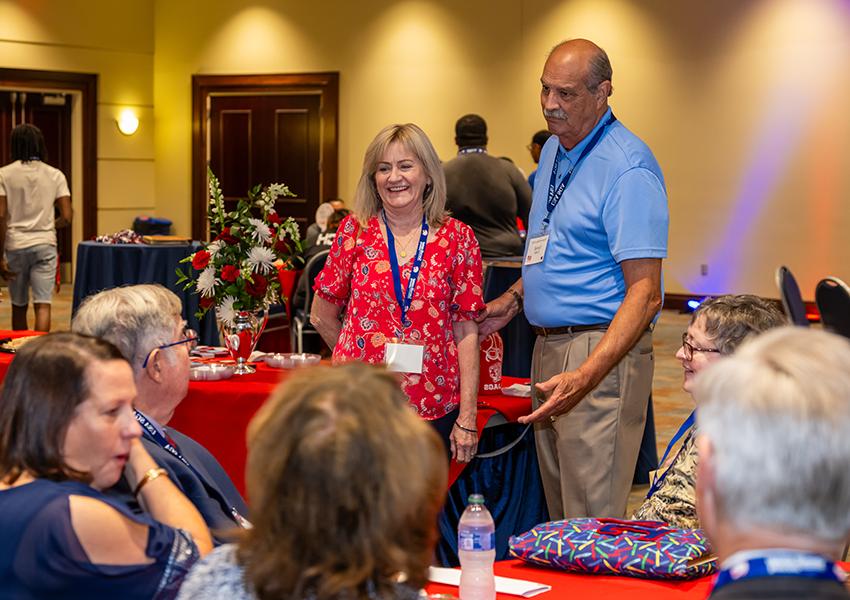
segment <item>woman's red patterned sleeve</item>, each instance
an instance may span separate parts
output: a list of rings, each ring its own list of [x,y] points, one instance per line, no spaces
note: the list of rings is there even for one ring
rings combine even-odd
[[[479,245],[470,227],[457,221],[458,229],[457,235],[458,241],[454,258],[453,276],[454,290],[451,308],[453,321],[465,321],[474,319],[478,313],[485,305],[482,294],[482,260]]]
[[[349,215],[341,222],[331,246],[324,268],[316,278],[313,288],[317,296],[339,306],[343,306],[347,303],[350,293],[351,278],[356,250],[356,240],[360,227],[354,215]]]

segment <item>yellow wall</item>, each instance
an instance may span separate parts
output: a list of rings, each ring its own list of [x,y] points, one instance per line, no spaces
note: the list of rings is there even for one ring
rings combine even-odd
[[[131,225],[133,216],[155,210],[154,189],[153,82],[153,9],[148,0],[124,0],[117,2],[106,0],[54,0],[39,2],[12,2],[0,0],[0,67],[93,73],[99,74],[98,107],[98,233],[112,232]],[[134,137],[125,137],[118,132],[114,119],[122,107],[133,107],[141,117],[140,131]],[[81,236],[80,177],[74,177],[75,239]]]
[[[526,172],[533,167],[525,149],[532,133],[543,126],[537,99],[541,66],[551,45],[566,37],[590,37],[608,50],[614,67],[613,109],[621,120],[651,145],[666,174],[671,210],[670,257],[664,265],[668,292],[752,292],[776,297],[773,269],[784,262],[798,275],[805,296],[811,298],[816,279],[831,273],[850,280],[850,244],[843,242],[850,225],[846,199],[850,197],[850,117],[843,105],[850,92],[850,6],[843,0],[716,0],[712,2],[676,2],[669,0],[473,0],[252,1],[206,0],[108,2],[99,0],[21,2],[0,2],[0,61],[4,66],[100,72],[100,230],[113,230],[146,207],[175,220],[177,233],[189,233],[192,74],[340,72],[340,196],[352,196],[364,148],[379,128],[390,122],[414,121],[425,128],[443,159],[453,156],[453,123],[460,114],[477,111],[489,121],[491,153],[511,156]],[[142,128],[135,138],[122,138],[115,130],[111,113],[127,102],[141,108]]]

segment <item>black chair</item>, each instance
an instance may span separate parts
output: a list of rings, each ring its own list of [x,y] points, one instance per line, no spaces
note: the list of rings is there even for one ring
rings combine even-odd
[[[313,295],[312,287],[315,279],[323,268],[329,253],[329,249],[319,252],[309,259],[304,268],[298,287],[304,286],[304,305],[297,307],[292,305],[292,324],[291,328],[292,346],[295,352],[302,353],[304,346],[304,335],[319,335],[310,323],[310,314]]]
[[[781,297],[784,310],[791,324],[802,326],[809,326],[809,322],[807,317],[804,303],[796,280],[788,268],[783,265],[778,268],[776,274],[776,284],[780,292]]]
[[[840,279],[836,277],[828,277],[821,280],[816,286],[815,297],[822,323],[826,329],[850,339],[850,288]]]

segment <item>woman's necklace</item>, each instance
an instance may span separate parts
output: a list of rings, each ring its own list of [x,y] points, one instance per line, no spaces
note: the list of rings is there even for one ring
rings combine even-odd
[[[415,229],[407,236],[401,246],[396,239],[396,249],[398,253],[401,258],[407,258],[407,251],[409,247],[410,243],[414,236],[419,230]]]

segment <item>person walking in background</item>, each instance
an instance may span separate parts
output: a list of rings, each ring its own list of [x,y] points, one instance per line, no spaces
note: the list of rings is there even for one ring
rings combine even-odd
[[[27,313],[31,288],[35,319],[34,330],[47,332],[50,328],[52,295],[54,290],[58,259],[56,229],[70,225],[72,218],[70,193],[65,176],[61,171],[45,163],[46,153],[44,138],[39,128],[30,124],[21,124],[14,128],[11,135],[11,155],[13,162],[0,169],[0,274],[7,280],[12,304],[12,330],[27,329]],[[55,219],[54,206],[59,207],[59,217]]]
[[[527,224],[531,201],[531,191],[517,167],[511,161],[492,156],[487,153],[487,125],[483,118],[475,114],[469,114],[458,119],[455,126],[458,155],[444,164],[446,180],[446,206],[455,218],[471,227],[479,243],[483,257],[517,256],[522,254],[524,245],[517,226],[517,218]]]
[[[533,135],[531,142],[528,147],[527,147],[535,164],[538,165],[542,149],[546,142],[552,134],[547,130],[540,130]],[[533,189],[535,184],[535,178],[537,171],[536,167],[528,177],[529,186]]]
[[[540,96],[543,113],[552,134],[541,152],[521,279],[487,306],[478,319],[482,336],[502,327],[523,308],[537,335],[532,361],[533,413],[519,422],[534,422],[539,464],[551,519],[570,517],[623,517],[644,429],[653,373],[652,325],[662,307],[661,264],[667,253],[668,207],[662,171],[647,145],[617,121],[607,103],[612,91],[612,70],[607,54],[592,41],[577,39],[561,43],[552,50],[542,71]]]

